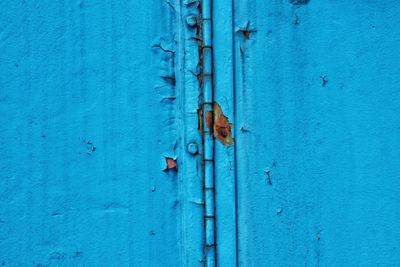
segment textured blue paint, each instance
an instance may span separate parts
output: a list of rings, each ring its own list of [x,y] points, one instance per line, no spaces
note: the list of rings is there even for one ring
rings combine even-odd
[[[235,121],[238,204],[239,262],[241,266],[400,266],[400,93],[399,89],[400,79],[400,22],[398,1],[310,1],[305,5],[292,5],[287,0],[265,1],[235,0],[234,25],[238,28],[250,22],[251,33],[248,40],[240,31],[235,34],[236,115]]]
[[[211,49],[199,50],[198,34],[201,24],[197,0],[129,1],[16,1],[5,0],[0,3],[0,263],[4,266],[201,266],[206,262],[206,238],[216,240],[216,261],[218,266],[400,266],[400,90],[400,53],[400,6],[397,1],[291,0],[252,1],[240,0],[217,0],[204,2],[203,16],[213,18],[201,26],[214,31],[204,40],[203,45],[213,44],[213,62],[205,62],[201,70],[201,58],[211,58]],[[203,147],[198,127],[197,110],[202,102],[217,101],[233,125],[235,145],[228,147],[215,139],[215,146]],[[209,202],[206,213],[216,215],[215,232],[205,231],[205,201]],[[203,189],[208,180],[215,184],[215,204],[212,195],[205,196]],[[177,170],[166,170],[166,157],[177,159]],[[202,75],[213,68],[213,81],[200,84]],[[201,158],[215,159],[206,166]],[[213,178],[204,181],[205,174]]]
[[[203,226],[201,160],[185,152],[188,141],[202,143],[197,128],[198,83],[196,78],[189,70],[195,72],[198,60],[196,40],[189,38],[195,30],[182,23],[184,17],[197,11],[197,6],[184,7],[165,1],[1,1],[0,6],[0,200],[0,266],[200,266],[203,255]],[[165,156],[178,157],[178,172],[164,170]],[[187,125],[184,131],[181,125]]]

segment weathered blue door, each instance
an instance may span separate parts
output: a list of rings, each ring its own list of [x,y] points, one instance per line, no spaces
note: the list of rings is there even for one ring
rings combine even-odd
[[[400,5],[394,0],[381,1],[277,0],[272,1],[219,0],[99,1],[89,0],[67,1],[3,0],[0,7],[0,266],[334,266],[400,266],[400,55],[398,51],[400,44]]]

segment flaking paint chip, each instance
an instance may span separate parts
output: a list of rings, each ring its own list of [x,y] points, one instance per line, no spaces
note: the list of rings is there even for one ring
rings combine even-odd
[[[166,168],[164,169],[165,171],[172,170],[177,170],[177,160],[173,158],[169,157],[167,157],[165,158],[166,162]]]
[[[309,0],[289,0],[289,4],[290,3],[293,5],[306,5],[311,1]]]
[[[229,122],[228,118],[224,115],[222,110],[219,104],[215,102],[214,101],[213,108],[213,115],[214,113],[213,122],[213,129],[214,137],[221,141],[224,145],[229,146],[233,145],[234,143],[234,139],[233,141],[231,130],[234,126]]]

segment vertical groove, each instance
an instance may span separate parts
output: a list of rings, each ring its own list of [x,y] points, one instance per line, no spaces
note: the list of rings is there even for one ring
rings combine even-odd
[[[233,52],[232,55],[232,61],[233,69],[232,73],[233,89],[233,103],[234,125],[237,125],[236,120],[238,118],[236,106],[236,73],[235,68],[236,64],[235,39],[235,31],[234,27],[235,23],[235,0],[231,0],[232,2],[232,11],[231,16],[232,22],[231,29],[233,34],[231,48]],[[235,245],[236,251],[236,266],[239,266],[239,244],[238,213],[238,189],[237,176],[238,178],[237,172],[238,168],[237,167],[237,140],[234,143],[234,171],[235,199],[236,197],[235,206],[235,225],[236,247]],[[235,139],[238,137],[237,132],[238,127],[234,127],[234,135]]]

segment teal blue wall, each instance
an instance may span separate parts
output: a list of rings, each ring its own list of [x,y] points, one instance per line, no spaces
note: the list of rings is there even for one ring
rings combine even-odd
[[[197,27],[186,17],[199,14],[196,1],[127,1],[66,1],[2,0],[0,8],[0,266],[203,266],[204,249],[202,148],[197,115],[200,88],[198,79],[200,72]],[[235,144],[228,148],[215,140],[216,221],[217,261],[222,266],[269,266],[276,267],[319,266],[400,267],[400,54],[400,4],[395,0],[377,1],[312,0],[308,1],[273,0],[267,1],[213,0],[214,75],[214,97],[232,124]],[[165,170],[166,158],[177,159],[177,170]],[[198,145],[199,153],[186,151],[189,143]]]

